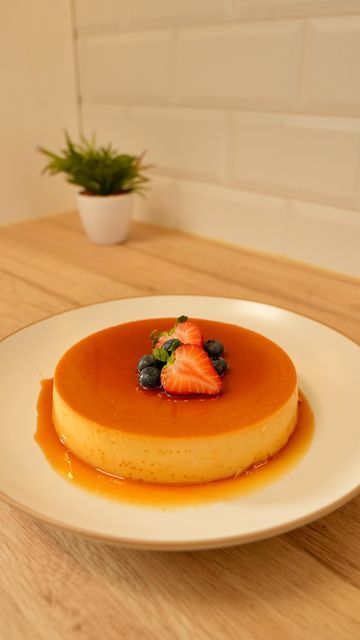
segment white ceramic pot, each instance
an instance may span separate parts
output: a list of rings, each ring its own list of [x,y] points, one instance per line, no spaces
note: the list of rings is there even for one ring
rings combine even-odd
[[[78,208],[81,220],[88,237],[93,243],[102,244],[114,244],[124,242],[127,238],[131,218],[133,202],[133,195],[132,193],[101,196],[78,193]]]

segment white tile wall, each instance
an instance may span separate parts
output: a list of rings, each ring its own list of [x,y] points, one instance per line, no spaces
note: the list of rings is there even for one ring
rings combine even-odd
[[[139,196],[135,198],[135,206],[134,217],[138,220],[170,228],[177,228],[177,221],[182,218],[179,214],[179,201],[178,197],[179,187],[179,181],[166,177],[156,176],[152,176],[151,188],[147,191],[146,198]]]
[[[100,140],[112,141],[122,150],[137,153],[148,148],[148,161],[156,166],[152,189],[147,200],[138,205],[137,214],[140,218],[233,242],[251,248],[276,253],[354,275],[360,271],[359,223],[360,219],[360,83],[358,71],[360,56],[360,0],[151,0],[75,0],[78,42],[82,126],[86,133],[96,130]]]
[[[299,22],[259,22],[229,26],[209,27],[182,30],[178,37],[177,59],[178,96],[180,102],[196,104],[235,106],[246,108],[263,109],[294,109],[296,104],[300,71],[303,25]]]
[[[321,15],[350,13],[359,12],[360,8],[360,4],[359,0],[235,0],[235,13],[236,17],[241,18],[253,19],[260,18],[276,18],[280,19],[285,17]]]
[[[152,221],[162,225],[221,240],[261,251],[270,251],[276,254],[283,254],[285,250],[286,237],[287,203],[284,199],[259,195],[196,182],[160,179],[156,177],[153,184],[153,188],[146,202],[138,198],[136,213],[137,218],[148,222]]]
[[[291,208],[291,221],[288,245],[288,250],[292,257],[296,259],[330,269],[360,277],[360,217],[358,213],[301,202],[293,202]]]
[[[128,0],[76,0],[75,5],[75,10],[76,28],[78,32],[82,32],[117,31],[126,28],[128,24]]]
[[[302,98],[303,110],[321,114],[330,114],[350,116],[360,116],[360,80],[359,73],[360,51],[360,16],[353,16],[311,20],[308,29],[304,79]]]
[[[342,206],[355,206],[354,186],[357,177],[359,158],[360,121],[342,123],[333,118],[322,118],[320,122],[313,116],[294,116],[254,114],[234,114],[231,138],[229,177],[232,183],[241,187],[263,192],[273,193]]]
[[[179,1],[159,0],[130,0],[129,6],[130,14],[130,24],[137,26],[150,26],[164,24],[175,26],[175,25],[192,24],[196,22],[219,21],[226,19],[231,16],[232,4],[232,0],[183,0]]]
[[[111,139],[118,147],[139,155],[144,149],[149,151],[149,160],[156,170],[163,173],[203,180],[220,181],[225,174],[225,166],[226,116],[220,111],[149,107],[119,108],[114,107],[88,108],[83,109],[83,120],[84,130],[89,134],[93,131],[97,132],[99,141],[107,142]]]
[[[173,91],[173,61],[174,53],[172,33],[168,31],[157,31],[132,33],[116,36],[86,36],[79,39],[79,68],[81,80],[81,95],[83,100],[96,101],[117,100],[130,101],[143,100],[147,102],[167,102]]]

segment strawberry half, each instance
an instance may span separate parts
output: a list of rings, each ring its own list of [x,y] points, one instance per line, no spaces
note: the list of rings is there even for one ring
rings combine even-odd
[[[200,346],[187,344],[177,348],[161,371],[161,383],[163,387],[169,394],[180,395],[200,394],[213,395],[220,393],[222,385],[222,380],[218,375],[215,370],[208,355]]]
[[[165,342],[171,338],[175,338],[179,340],[184,344],[192,344],[201,347],[203,344],[203,337],[201,331],[196,324],[188,320],[186,316],[181,316],[177,321],[174,327],[168,331],[166,331],[155,334],[154,347],[157,348],[161,347]]]

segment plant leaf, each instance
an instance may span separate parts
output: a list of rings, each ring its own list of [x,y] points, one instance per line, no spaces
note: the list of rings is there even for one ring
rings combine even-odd
[[[142,192],[149,179],[143,172],[146,168],[142,165],[142,156],[136,156],[128,154],[121,154],[109,144],[105,146],[96,146],[95,132],[89,140],[81,133],[79,144],[75,144],[66,130],[64,132],[66,147],[58,155],[41,146],[37,149],[48,158],[48,162],[43,171],[53,175],[64,173],[70,183],[78,185],[84,190],[97,195],[107,195],[133,192]]]

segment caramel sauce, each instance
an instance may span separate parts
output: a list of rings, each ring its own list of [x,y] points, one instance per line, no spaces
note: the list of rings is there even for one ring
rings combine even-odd
[[[282,477],[300,461],[310,446],[314,429],[314,417],[308,402],[302,393],[299,394],[299,408],[297,425],[290,439],[285,447],[268,461],[249,470],[236,478],[192,486],[177,486],[150,484],[128,480],[108,475],[80,461],[62,444],[54,428],[52,418],[52,398],[53,380],[49,379],[42,382],[37,408],[38,416],[35,439],[49,463],[55,471],[75,485],[107,499],[112,499],[145,506],[172,507],[206,503],[241,496],[265,487]]]
[[[126,323],[104,329],[87,337],[74,345],[65,353],[57,365],[55,373],[56,387],[62,398],[72,410],[91,421],[133,434],[174,438],[192,438],[218,435],[243,428],[266,419],[286,403],[293,393],[296,385],[296,370],[289,356],[276,344],[260,334],[232,324],[201,319],[194,320],[202,331],[205,340],[215,337],[225,345],[225,357],[230,367],[223,379],[223,386],[219,396],[209,397],[173,398],[158,390],[139,390],[136,364],[142,355],[151,352],[150,332],[155,328],[164,329],[174,326],[174,318],[156,318]]]

